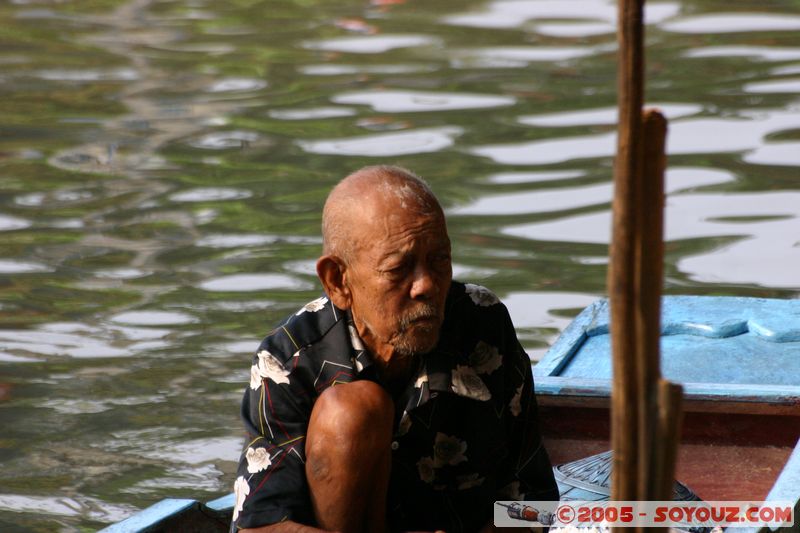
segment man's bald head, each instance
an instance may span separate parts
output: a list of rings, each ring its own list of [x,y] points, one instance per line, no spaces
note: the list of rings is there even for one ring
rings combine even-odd
[[[451,248],[443,212],[431,190],[419,177],[402,168],[390,166],[372,166],[363,168],[342,180],[330,193],[323,211],[323,232],[324,254],[317,260],[316,269],[326,293],[336,307],[349,311],[358,335],[386,374],[399,376],[413,367],[414,356],[429,352],[436,344],[444,320],[445,304],[452,277]]]
[[[356,242],[354,231],[378,208],[399,209],[416,212],[423,216],[443,216],[441,206],[428,185],[414,173],[401,167],[386,165],[377,165],[362,168],[346,177],[336,185],[327,198],[323,211],[322,223],[323,245],[323,254],[336,256],[347,262],[351,261]]]

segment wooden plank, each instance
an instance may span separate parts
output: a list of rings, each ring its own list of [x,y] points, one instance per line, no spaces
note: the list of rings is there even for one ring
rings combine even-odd
[[[750,406],[750,412],[800,414],[800,386],[763,384],[729,384],[684,382],[684,406],[691,410],[693,405],[711,404],[710,407],[719,406],[708,411],[727,411],[738,405],[745,409]],[[564,377],[536,377],[536,400],[543,404],[556,404],[567,401],[572,398],[587,402],[594,398],[601,399],[608,405],[612,386],[610,380]]]

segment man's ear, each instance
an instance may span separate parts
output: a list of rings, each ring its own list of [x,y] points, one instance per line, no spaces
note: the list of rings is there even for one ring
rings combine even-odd
[[[345,279],[346,266],[340,258],[332,255],[324,255],[317,260],[316,267],[316,271],[326,293],[335,306],[341,309],[349,309],[352,303],[350,290]]]

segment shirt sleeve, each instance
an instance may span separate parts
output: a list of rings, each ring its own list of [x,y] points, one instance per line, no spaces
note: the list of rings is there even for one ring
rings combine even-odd
[[[234,490],[236,497],[233,520],[234,525],[239,528],[257,527],[287,520],[308,524],[314,524],[305,472],[305,437],[315,392],[302,367],[298,366],[299,356],[289,357],[285,362],[271,353],[265,340],[253,361],[250,386],[246,390],[242,404],[242,414],[248,438],[240,459]]]
[[[509,453],[502,471],[497,499],[556,501],[560,498],[549,457],[545,448],[539,428],[538,412],[534,389],[531,361],[519,342],[507,311],[503,309],[505,315],[503,352],[505,356],[504,367],[506,374],[505,390],[508,397],[507,421]]]

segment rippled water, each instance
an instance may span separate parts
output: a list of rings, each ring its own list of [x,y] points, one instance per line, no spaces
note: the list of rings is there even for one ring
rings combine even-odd
[[[536,360],[577,310],[604,293],[615,122],[615,7],[609,0],[572,0],[268,2],[256,0],[11,0],[0,7],[0,530],[70,531],[95,529],[168,496],[210,498],[229,491],[242,436],[237,406],[248,377],[249,355],[272,324],[319,292],[312,265],[319,251],[319,211],[329,188],[348,171],[368,163],[391,162],[411,167],[429,180],[448,210],[458,278],[488,284],[505,298],[528,351]],[[800,4],[787,0],[651,2],[648,8],[648,97],[669,115],[666,293],[797,297],[800,286]]]

